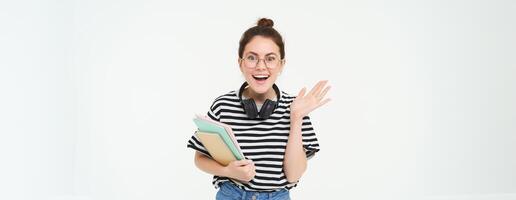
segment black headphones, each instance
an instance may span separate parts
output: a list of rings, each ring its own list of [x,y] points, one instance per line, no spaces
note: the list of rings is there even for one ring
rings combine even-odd
[[[251,119],[255,119],[259,116],[263,119],[268,119],[272,114],[275,109],[276,108],[281,95],[278,87],[274,83],[273,86],[272,86],[277,95],[277,101],[270,100],[271,99],[266,99],[259,112],[258,113],[257,107],[255,102],[252,98],[248,99],[242,99],[242,94],[248,84],[247,82],[244,82],[240,88],[238,93],[239,99],[247,116]]]

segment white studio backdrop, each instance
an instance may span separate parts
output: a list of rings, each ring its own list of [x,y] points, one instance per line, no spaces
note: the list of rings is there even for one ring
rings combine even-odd
[[[324,2],[276,1],[77,1],[17,1],[0,3],[0,156],[0,199],[138,200],[143,199],[214,199],[216,191],[211,185],[211,176],[198,170],[193,163],[193,151],[185,146],[195,127],[192,120],[195,113],[204,114],[216,96],[238,88],[243,80],[237,65],[238,40],[244,31],[255,24],[259,17],[270,17],[285,40],[287,64],[277,83],[284,91],[296,94],[303,87],[311,88],[318,80],[327,79],[332,87],[330,103],[311,114],[321,147],[319,154],[309,161],[309,169],[291,195],[293,199],[516,200],[516,194],[516,45],[516,3],[512,1],[391,1],[387,2],[355,1]]]

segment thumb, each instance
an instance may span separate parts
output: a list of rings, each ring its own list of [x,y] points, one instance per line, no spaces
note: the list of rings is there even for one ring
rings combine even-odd
[[[306,87],[303,87],[299,93],[297,97],[303,97],[306,91]]]
[[[238,161],[234,161],[233,164],[237,166],[247,165],[253,162],[249,160],[236,160]]]

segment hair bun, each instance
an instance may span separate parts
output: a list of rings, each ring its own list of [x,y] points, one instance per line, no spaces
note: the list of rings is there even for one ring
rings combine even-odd
[[[262,18],[258,20],[257,25],[258,26],[269,27],[273,27],[274,23],[271,19],[266,18]]]

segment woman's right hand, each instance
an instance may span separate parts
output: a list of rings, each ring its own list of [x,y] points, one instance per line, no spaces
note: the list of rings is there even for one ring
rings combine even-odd
[[[250,160],[236,160],[231,162],[224,168],[226,168],[227,176],[241,181],[248,182],[252,180],[256,174],[256,169],[254,163]]]

